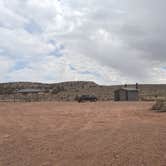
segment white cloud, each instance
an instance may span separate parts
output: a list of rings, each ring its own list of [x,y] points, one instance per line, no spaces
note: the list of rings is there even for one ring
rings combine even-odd
[[[0,28],[1,37],[0,40],[0,47],[6,50],[9,54],[14,56],[17,57],[27,57],[25,56],[32,57],[37,55],[40,56],[44,56],[42,55],[47,54],[52,51],[53,51],[54,47],[54,46],[49,43],[45,42],[40,36],[36,36],[28,33],[24,30],[12,30],[4,28]]]
[[[103,1],[97,0],[82,1],[68,0],[24,0],[0,0],[0,13],[2,17],[0,19],[0,50],[1,57],[0,62],[4,74],[1,77],[1,81],[14,81],[18,80],[56,82],[71,80],[92,80],[104,84],[111,84],[128,82],[161,83],[166,82],[163,78],[166,74],[166,70],[162,68],[166,66],[166,34],[165,30],[166,26],[164,19],[166,2],[162,0],[157,1],[153,0],[142,0],[138,1],[134,0],[107,0]],[[26,63],[18,69],[10,66],[17,66],[18,61]]]
[[[8,75],[8,74],[11,70],[14,64],[12,60],[3,56],[0,56],[0,81],[1,83],[3,79],[7,79]]]

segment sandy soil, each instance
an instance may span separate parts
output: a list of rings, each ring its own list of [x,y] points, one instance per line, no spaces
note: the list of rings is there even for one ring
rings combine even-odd
[[[0,103],[0,166],[166,166],[166,113],[155,113],[150,111],[152,103],[135,102],[123,103],[104,102],[90,103],[61,103],[48,102],[44,103]]]

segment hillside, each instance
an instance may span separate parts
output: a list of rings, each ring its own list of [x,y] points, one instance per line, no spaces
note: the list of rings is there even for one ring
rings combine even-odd
[[[43,94],[39,94],[36,98],[36,95],[31,95],[32,100],[40,100],[49,101],[53,100],[58,101],[72,101],[76,98],[74,97],[84,94],[92,94],[98,97],[99,100],[113,100],[113,98],[114,90],[118,88],[124,86],[122,85],[109,86],[99,85],[93,82],[78,81],[75,81],[71,82],[67,82],[48,84],[41,83],[25,82],[4,83],[0,83],[0,100],[3,101],[3,100],[8,101],[8,100],[12,101],[15,95],[16,97],[17,95],[17,99],[20,99],[24,100],[25,96],[19,94],[15,94],[16,90],[32,88],[30,89],[39,89],[44,91]],[[140,99],[145,100],[154,100],[156,97],[161,98],[166,98],[166,84],[141,84],[139,85],[140,93]],[[134,85],[127,85],[130,87],[136,86]]]

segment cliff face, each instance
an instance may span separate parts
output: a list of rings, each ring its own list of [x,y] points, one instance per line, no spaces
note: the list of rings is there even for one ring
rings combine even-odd
[[[92,94],[96,96],[99,100],[113,100],[114,90],[122,86],[119,85],[115,86],[102,86],[92,82],[77,81],[75,82],[66,82],[50,84],[39,83],[25,82],[5,83],[1,83],[0,86],[0,100],[3,101],[13,101],[15,96],[16,100],[22,101],[27,100],[27,96],[33,101],[71,101],[75,100],[75,97],[84,94]],[[140,93],[140,99],[145,100],[153,100],[157,98],[166,98],[166,85],[139,85]],[[27,95],[15,94],[15,91],[21,89],[40,89],[44,91],[42,94],[29,94]],[[128,85],[132,87],[136,85]]]

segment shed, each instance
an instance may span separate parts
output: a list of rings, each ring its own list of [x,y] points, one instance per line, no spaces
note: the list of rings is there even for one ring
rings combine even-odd
[[[139,99],[139,90],[136,88],[132,88],[124,87],[126,88],[121,88],[114,91],[114,100],[117,101],[138,101]]]
[[[31,93],[32,94],[37,93],[41,93],[45,91],[38,89],[19,89],[21,90],[16,90],[16,93],[27,94]]]
[[[28,102],[35,101],[39,101],[44,98],[42,97],[45,95],[43,95],[45,91],[41,89],[35,89],[25,88],[27,89],[23,89],[17,90],[15,92],[14,98],[14,102],[17,101],[23,101]]]

